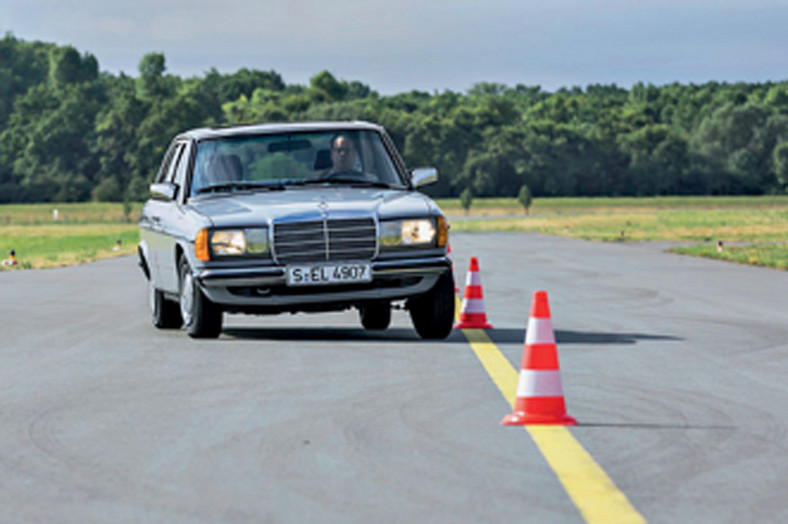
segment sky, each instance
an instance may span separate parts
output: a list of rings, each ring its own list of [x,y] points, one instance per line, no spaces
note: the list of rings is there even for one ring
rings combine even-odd
[[[511,86],[539,86],[548,91],[592,84],[614,84],[628,89],[633,83],[765,82],[788,80],[788,0],[364,0],[110,0],[1,0],[0,5],[0,31],[27,41],[42,41],[74,46],[78,51],[96,56],[100,70],[137,76],[138,61],[149,52],[165,53],[167,72],[183,77],[201,76],[213,68],[225,74],[244,68],[278,72],[287,84],[307,84],[313,75],[327,69],[340,80],[359,81],[384,95],[416,90],[465,92],[478,82],[493,82]]]

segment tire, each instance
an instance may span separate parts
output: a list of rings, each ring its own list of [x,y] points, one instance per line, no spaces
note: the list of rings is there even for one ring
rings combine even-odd
[[[360,319],[363,327],[367,330],[384,330],[389,327],[391,320],[391,303],[387,302],[379,302],[368,304],[359,308]]]
[[[442,274],[433,288],[425,294],[408,301],[408,309],[415,329],[422,339],[445,339],[451,333],[454,320],[455,306],[454,283],[452,273],[449,271]]]
[[[190,267],[186,261],[182,260],[180,264],[180,313],[183,319],[183,326],[189,336],[193,338],[217,338],[221,332],[223,317],[223,313],[220,307],[210,301],[202,292],[193,277]]]
[[[148,282],[149,292],[149,300],[152,324],[157,328],[162,329],[176,329],[181,327],[183,323],[180,310],[179,303],[165,299],[163,292],[155,288],[150,278]]]

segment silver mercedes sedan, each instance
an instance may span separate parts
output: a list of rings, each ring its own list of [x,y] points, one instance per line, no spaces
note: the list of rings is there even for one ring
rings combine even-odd
[[[140,218],[139,263],[148,281],[152,322],[158,328],[184,328],[191,337],[212,338],[221,334],[224,313],[267,314],[332,311],[357,308],[363,328],[382,331],[390,325],[392,306],[408,308],[414,327],[423,339],[445,339],[452,329],[455,301],[451,260],[447,254],[448,222],[436,203],[415,189],[438,179],[435,168],[408,170],[383,127],[365,122],[324,122],[314,123],[271,124],[195,129],[176,136],[166,153]]]

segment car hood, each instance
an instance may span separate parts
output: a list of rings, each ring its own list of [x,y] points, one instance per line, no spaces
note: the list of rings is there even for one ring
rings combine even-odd
[[[382,219],[391,218],[414,217],[441,214],[437,205],[428,197],[415,191],[377,188],[323,187],[319,188],[289,188],[285,190],[261,192],[247,192],[214,196],[200,200],[194,200],[189,204],[194,210],[210,219],[215,227],[229,227],[263,225],[276,221],[298,221],[352,218],[377,216]]]

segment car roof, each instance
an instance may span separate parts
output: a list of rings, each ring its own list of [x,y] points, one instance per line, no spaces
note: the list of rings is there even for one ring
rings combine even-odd
[[[298,132],[320,132],[343,131],[365,130],[381,132],[383,128],[378,125],[361,121],[320,121],[318,122],[272,123],[203,128],[197,128],[180,133],[179,136],[199,141],[209,139],[238,136]]]

